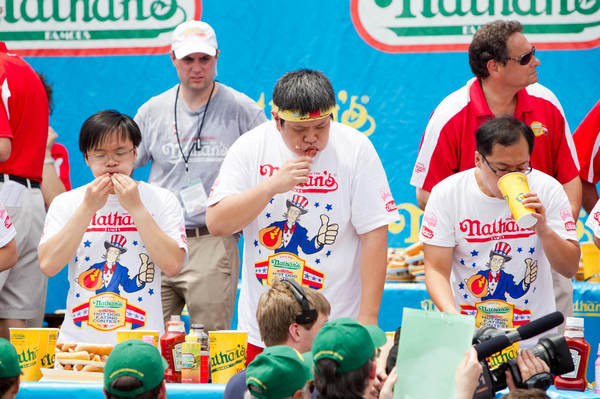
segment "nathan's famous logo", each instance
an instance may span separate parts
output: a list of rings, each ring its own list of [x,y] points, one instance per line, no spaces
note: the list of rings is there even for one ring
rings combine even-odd
[[[355,95],[349,96],[346,90],[340,90],[337,94],[337,98],[341,104],[348,107],[340,113],[341,107],[337,103],[332,114],[334,121],[338,121],[354,128],[360,131],[367,136],[371,135],[375,131],[376,123],[373,116],[369,115],[366,105],[371,99],[366,95],[359,96]],[[263,91],[257,101],[260,108],[265,110],[265,96]],[[270,116],[273,109],[273,103],[271,99],[267,104],[271,107],[267,113]]]
[[[598,45],[598,38],[600,34],[600,0],[576,1],[563,0],[495,1],[472,0],[468,1],[456,0],[437,1],[433,0],[350,0],[351,18],[357,32],[364,41],[378,50],[389,52],[447,51],[466,50],[476,30],[483,24],[499,19],[508,19],[519,20],[524,26],[523,33],[539,48],[545,49],[594,47]]]
[[[469,219],[465,219],[459,222],[458,226],[460,231],[466,234],[465,240],[468,242],[482,242],[494,240],[528,237],[536,233],[529,229],[520,228],[512,217],[504,219],[497,219],[489,223],[484,223],[479,220]]]
[[[321,172],[311,172],[307,180],[302,186],[298,185],[292,190],[297,193],[325,193],[335,191],[338,189],[338,184],[333,173],[323,171]],[[260,175],[270,177],[280,168],[270,164],[263,164],[259,166],[259,171]]]
[[[215,373],[214,372],[227,369],[233,367],[237,365],[242,366],[246,359],[246,349],[244,345],[238,344],[235,348],[225,350],[221,350],[217,351],[211,355],[211,372]]]
[[[167,53],[171,41],[171,33],[178,24],[187,20],[200,19],[201,13],[201,1],[195,0],[94,0],[72,1],[12,0],[0,1],[0,41],[7,42],[10,49],[22,55],[55,55],[127,54],[142,53]]]

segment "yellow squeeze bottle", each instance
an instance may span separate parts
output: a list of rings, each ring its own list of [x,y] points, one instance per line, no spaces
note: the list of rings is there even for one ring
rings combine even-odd
[[[200,366],[201,350],[201,344],[198,340],[198,336],[189,333],[182,344],[182,354],[181,377],[181,383],[201,383],[201,370]]]

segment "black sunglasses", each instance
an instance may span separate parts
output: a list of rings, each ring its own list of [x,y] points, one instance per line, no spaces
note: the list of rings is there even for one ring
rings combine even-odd
[[[521,65],[528,65],[535,53],[535,46],[532,46],[532,47],[531,51],[519,57],[507,57],[507,60],[512,60],[517,62]]]

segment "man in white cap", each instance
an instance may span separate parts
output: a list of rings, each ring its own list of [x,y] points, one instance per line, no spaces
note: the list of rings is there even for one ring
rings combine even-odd
[[[238,235],[232,234],[218,238],[209,235],[205,222],[206,197],[216,177],[227,150],[240,135],[266,121],[265,115],[255,102],[245,95],[215,80],[216,65],[219,53],[215,32],[207,23],[199,21],[186,21],[174,30],[170,55],[179,78],[179,84],[151,99],[140,107],[135,118],[141,129],[142,137],[135,166],[140,167],[152,160],[149,182],[168,189],[177,194],[184,209],[189,252],[189,261],[180,274],[172,278],[162,277],[162,300],[165,320],[176,314],[187,304],[191,323],[203,323],[209,330],[228,329],[232,321],[239,271]]]

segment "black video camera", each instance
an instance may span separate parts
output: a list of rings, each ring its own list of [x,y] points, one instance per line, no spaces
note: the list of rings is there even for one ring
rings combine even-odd
[[[494,364],[490,365],[486,359],[496,353],[520,340],[533,337],[561,324],[564,318],[560,312],[555,312],[530,322],[508,333],[491,327],[484,327],[477,332],[473,340],[480,361],[483,367],[483,371],[474,394],[474,399],[486,399],[495,397],[494,393],[507,388],[505,371],[509,370],[517,387],[526,389],[535,388],[546,390],[553,382],[552,375],[560,375],[574,370],[574,366],[568,345],[562,335],[554,335],[541,338],[535,346],[530,349],[535,356],[545,361],[549,368],[551,373],[541,373],[533,376],[525,381],[523,380],[515,358],[509,359],[498,355],[492,359]]]

